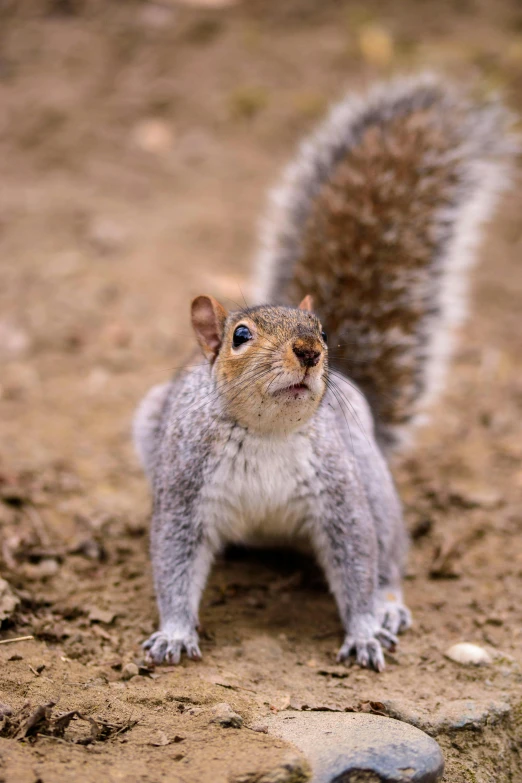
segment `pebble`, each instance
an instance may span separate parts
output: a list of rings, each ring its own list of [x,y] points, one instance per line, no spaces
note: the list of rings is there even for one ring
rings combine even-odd
[[[193,717],[195,717],[199,715],[203,712],[203,708],[198,706],[193,706],[186,709],[185,708],[184,714]],[[154,675],[150,675],[151,677]]]
[[[257,722],[251,723],[248,727],[249,729],[256,732],[266,734],[268,733],[268,724],[265,722],[259,721],[255,721]]]
[[[453,661],[463,665],[488,665],[492,663],[491,656],[482,648],[476,645],[469,643],[457,643],[450,647],[445,653],[445,657]]]
[[[158,155],[165,155],[172,149],[174,142],[174,136],[171,127],[164,121],[158,118],[151,117],[140,121],[135,127],[133,131],[133,139],[135,144],[145,152]]]
[[[123,667],[122,672],[122,676],[121,674],[123,680],[129,680],[138,675],[139,674],[139,670],[138,666],[134,663],[130,662]]]
[[[213,716],[210,722],[219,724],[223,727],[241,728],[243,721],[242,717],[232,709],[228,703],[220,703],[216,705],[212,709]]]
[[[1,578],[0,579],[0,625],[4,620],[8,619],[18,606],[20,602],[18,598],[13,592],[8,582]]]
[[[34,568],[33,572],[36,576],[41,577],[47,577],[54,576],[59,570],[59,564],[56,559],[52,558],[43,558]]]
[[[100,622],[106,624],[111,624],[114,620],[116,616],[115,612],[107,611],[95,606],[90,609],[88,616],[88,619],[92,622]]]
[[[287,712],[271,717],[268,732],[292,743],[304,752],[312,766],[314,783],[331,783],[342,780],[384,780],[388,783],[437,783],[443,776],[444,760],[439,746],[436,741],[420,730],[398,720],[370,714],[293,713]]]
[[[30,352],[31,344],[31,339],[28,333],[22,329],[7,321],[0,321],[0,357],[8,359],[25,355]]]

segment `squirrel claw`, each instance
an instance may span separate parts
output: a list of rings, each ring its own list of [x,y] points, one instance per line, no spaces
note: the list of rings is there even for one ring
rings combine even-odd
[[[382,648],[380,643],[376,638],[363,640],[348,636],[345,640],[337,656],[337,662],[342,662],[346,660],[353,654],[355,655],[355,660],[358,665],[365,668],[372,668],[379,672],[383,671],[385,667],[385,663]]]
[[[387,629],[382,627],[377,618],[372,615],[362,615],[353,622],[350,631],[347,635],[337,657],[338,662],[343,661],[354,655],[356,663],[362,667],[374,669],[379,672],[384,670],[385,666],[383,647],[389,650],[394,650],[398,642],[397,637]]]
[[[382,628],[377,631],[376,635],[384,647],[390,651],[394,651],[398,643],[398,640],[395,634],[391,633],[390,631],[385,628]]]
[[[196,634],[194,633],[183,636],[179,635],[172,635],[162,631],[159,631],[152,634],[142,645],[147,654],[147,658],[155,664],[166,663],[172,665],[176,665],[180,663],[182,651],[185,651],[187,657],[193,660],[201,660],[202,656],[200,651]]]

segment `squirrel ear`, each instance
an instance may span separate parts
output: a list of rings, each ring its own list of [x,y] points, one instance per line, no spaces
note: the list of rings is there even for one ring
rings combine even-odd
[[[311,295],[306,295],[301,302],[298,307],[302,310],[309,311],[313,311],[313,299]]]
[[[226,311],[217,300],[210,296],[198,296],[192,301],[191,308],[191,315],[192,325],[196,335],[198,342],[207,358],[212,361],[217,355],[221,345],[224,325],[227,315]]]

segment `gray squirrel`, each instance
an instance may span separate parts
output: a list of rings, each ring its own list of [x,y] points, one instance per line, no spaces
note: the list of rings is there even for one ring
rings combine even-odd
[[[302,146],[273,194],[258,256],[258,300],[267,304],[227,312],[212,296],[198,296],[192,303],[192,325],[205,361],[184,367],[170,382],[152,388],[140,405],[134,419],[134,442],[153,491],[151,553],[161,626],[143,645],[153,663],[178,663],[183,652],[191,659],[201,658],[197,629],[199,604],[213,558],[228,543],[306,542],[315,552],[337,604],[345,635],[337,660],[354,656],[358,665],[384,669],[383,647],[394,649],[398,634],[411,626],[411,616],[402,599],[401,582],[408,542],[397,493],[385,457],[396,444],[404,443],[441,385],[452,347],[453,332],[463,316],[467,270],[473,259],[481,223],[489,216],[505,184],[512,149],[507,112],[495,102],[476,105],[434,77],[424,76],[380,84],[361,97],[348,96]]]

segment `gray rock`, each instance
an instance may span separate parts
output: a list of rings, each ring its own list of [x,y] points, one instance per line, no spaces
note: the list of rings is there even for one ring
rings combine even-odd
[[[230,727],[237,728],[241,728],[244,719],[237,713],[233,711],[229,704],[225,703],[219,703],[212,708],[212,716],[211,723],[216,723],[226,728]]]
[[[418,729],[405,723],[389,718],[370,714],[306,713],[284,711],[270,718],[268,732],[292,743],[305,753],[313,769],[312,783],[436,783],[443,777],[444,761],[440,748],[434,740]]]
[[[451,731],[471,729],[475,731],[481,730],[487,725],[494,725],[510,715],[510,705],[505,701],[489,699],[482,700],[468,699],[444,700],[433,708],[429,710],[410,700],[405,699],[400,701],[384,701],[387,713],[391,716],[408,723],[424,731],[431,736],[435,736]]]

